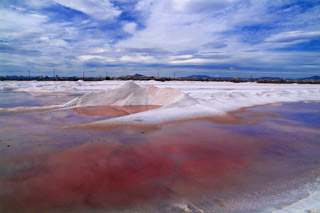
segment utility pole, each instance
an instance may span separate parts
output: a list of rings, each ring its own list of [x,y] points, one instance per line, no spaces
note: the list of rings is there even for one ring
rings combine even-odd
[[[159,79],[159,72],[157,74]]]
[[[29,72],[29,81],[30,79],[30,68],[28,72]]]
[[[176,73],[174,71],[174,79],[176,77]]]
[[[56,78],[56,75],[55,70],[54,68],[54,73],[53,77]]]
[[[83,81],[85,79],[85,75],[83,70]]]
[[[108,76],[108,72],[106,70],[106,79]]]
[[[251,83],[252,81],[252,75],[250,75]]]

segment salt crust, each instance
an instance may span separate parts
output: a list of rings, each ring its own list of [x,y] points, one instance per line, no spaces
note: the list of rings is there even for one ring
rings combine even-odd
[[[320,101],[320,85],[300,84],[270,84],[246,83],[216,82],[203,82],[173,81],[167,82],[145,81],[134,82],[114,81],[88,82],[79,81],[77,82],[40,82],[34,81],[26,82],[6,81],[0,83],[0,91],[27,92],[33,95],[55,94],[59,93],[70,94],[85,94],[65,104],[58,106],[51,106],[54,108],[59,107],[63,108],[70,107],[109,105],[116,105],[120,106],[131,105],[162,105],[161,108],[120,117],[103,120],[96,123],[107,123],[120,124],[124,123],[151,124],[196,117],[210,116],[223,113],[245,107],[275,103],[307,101]]]

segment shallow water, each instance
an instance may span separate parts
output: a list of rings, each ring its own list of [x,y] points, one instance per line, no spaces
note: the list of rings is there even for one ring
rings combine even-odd
[[[3,212],[47,212],[56,211],[79,212],[192,212],[210,212],[214,211],[245,212],[269,211],[289,204],[305,196],[303,189],[316,181],[320,176],[320,130],[320,103],[291,103],[289,104],[260,106],[238,111],[230,115],[238,122],[225,123],[212,120],[195,120],[161,125],[145,130],[129,126],[100,130],[67,128],[63,127],[104,119],[105,117],[98,114],[79,113],[69,110],[12,114],[4,114],[0,116],[0,177],[1,185],[0,204]],[[300,193],[293,194],[294,189]]]
[[[35,96],[27,93],[21,92],[0,92],[0,108],[10,107],[25,106],[43,106],[48,105],[61,104],[71,100],[75,98],[76,95],[66,94],[62,94],[62,93],[57,95],[53,94],[47,95],[41,95]]]

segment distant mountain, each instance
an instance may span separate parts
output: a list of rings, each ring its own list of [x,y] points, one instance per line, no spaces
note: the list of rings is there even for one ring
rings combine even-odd
[[[213,77],[205,75],[190,75],[192,76],[187,76],[183,78],[190,78],[205,79],[234,79],[234,77]]]
[[[212,78],[212,77],[205,75],[190,75],[192,76],[187,76],[184,78],[192,78],[205,79],[205,78],[208,79]]]
[[[146,77],[144,75],[138,74],[133,75],[136,77]]]
[[[298,80],[320,80],[320,76],[313,76],[309,77],[303,78],[298,78]]]
[[[263,80],[270,79],[277,80],[281,80],[281,78],[277,77],[261,77],[256,79]]]
[[[236,77],[213,77],[216,79],[234,79]]]

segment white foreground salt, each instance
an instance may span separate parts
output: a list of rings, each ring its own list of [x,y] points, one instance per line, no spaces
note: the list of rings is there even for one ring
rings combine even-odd
[[[28,92],[33,95],[58,93],[77,94],[85,94],[59,107],[73,107],[88,106],[111,105],[125,106],[126,105],[162,105],[163,107],[156,109],[126,116],[104,120],[98,123],[128,123],[145,124],[160,123],[174,120],[215,115],[238,109],[244,107],[284,102],[315,101],[320,101],[320,85],[300,84],[269,84],[247,83],[215,82],[199,82],[177,81],[164,82],[148,81],[129,82],[117,81],[83,82],[84,81],[70,82],[43,82],[33,81],[27,82],[5,81],[0,83],[0,91]]]
[[[273,213],[298,213],[303,212],[312,213],[316,213],[320,212],[320,191],[313,191],[308,196],[289,205],[277,210],[273,211]]]

